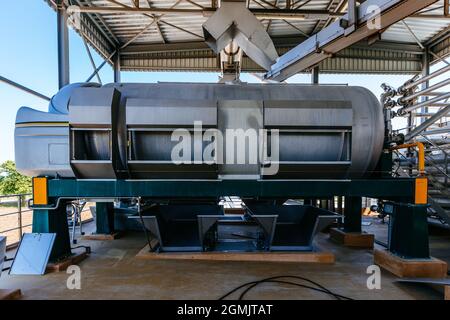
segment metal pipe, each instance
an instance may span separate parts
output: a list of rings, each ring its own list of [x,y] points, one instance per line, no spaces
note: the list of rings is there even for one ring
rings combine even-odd
[[[10,85],[18,89],[33,95],[38,97],[44,100],[49,101],[51,100],[51,98],[33,90],[26,87],[13,81],[6,78],[2,76],[0,76],[0,81]]]
[[[85,82],[90,82],[95,75],[100,71],[107,62],[107,61],[113,57],[116,52],[115,50],[110,56],[101,63],[87,79]]]
[[[413,116],[416,117],[430,117],[436,114],[434,113],[427,112],[425,113],[413,113]]]
[[[446,72],[450,71],[450,65],[447,66],[442,68],[434,72],[427,76],[421,78],[413,82],[404,84],[403,86],[399,88],[398,92],[405,92],[417,86],[418,85],[430,80],[445,73]]]
[[[450,126],[446,126],[439,129],[435,129],[420,133],[422,134],[420,135],[434,135],[445,134],[449,132],[450,132]]]
[[[114,83],[120,83],[121,81],[121,73],[120,56],[120,52],[118,49],[117,52],[114,57],[114,63],[113,67],[114,75]]]
[[[410,112],[419,108],[425,107],[440,101],[450,98],[450,92],[443,94],[434,98],[423,102],[399,109],[397,112],[400,115],[404,115]]]
[[[67,13],[62,3],[62,1],[58,1],[57,16],[57,34],[58,56],[58,84],[60,89],[66,85],[70,83],[69,48],[68,28],[67,23]]]
[[[84,36],[82,36],[85,47],[91,64],[94,70],[96,70],[97,66],[96,68],[95,62],[93,58],[88,45]],[[102,84],[101,78],[100,77],[97,71],[96,75],[97,79],[100,84]]]
[[[430,92],[443,87],[450,84],[450,78],[447,79],[440,82],[421,91],[415,93],[409,96],[402,97],[399,101],[404,102],[412,100],[421,96],[423,96]]]
[[[425,174],[425,149],[423,143],[419,142],[415,142],[413,143],[402,144],[391,148],[390,150],[396,150],[409,148],[416,147],[418,148],[418,156],[419,154],[418,161],[418,168],[420,176]]]
[[[415,128],[405,135],[405,141],[409,141],[410,140],[419,134],[445,115],[450,112],[450,104],[446,107],[445,107],[439,111],[434,115],[424,122]]]

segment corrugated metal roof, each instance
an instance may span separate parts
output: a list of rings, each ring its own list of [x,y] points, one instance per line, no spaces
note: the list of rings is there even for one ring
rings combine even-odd
[[[160,44],[168,47],[167,51],[161,50],[157,53],[150,52],[123,56],[121,61],[123,70],[170,70],[217,71],[218,61],[210,49],[196,50],[185,49],[173,50],[173,44],[203,42],[202,24],[209,18],[198,14],[172,14],[156,15],[137,13],[90,13],[83,14],[81,31],[93,47],[105,57],[109,56],[115,49],[132,40],[132,45],[145,45]],[[321,67],[330,72],[403,72],[407,73],[420,71],[420,56],[416,54],[403,54],[387,49],[383,51],[366,49],[362,51],[353,48],[343,51],[335,57],[324,62]],[[443,15],[444,0],[440,0],[422,12],[432,18],[407,18],[405,22],[414,33],[415,38],[403,23],[398,23],[390,27],[382,34],[381,39],[389,42],[414,44],[417,38],[425,44],[442,31],[450,28],[450,18],[434,18],[437,15]],[[285,20],[279,19],[261,20],[271,37],[275,39],[286,37],[298,37],[299,42],[288,45],[277,45],[278,52],[284,52],[307,37],[319,31],[333,21],[332,17],[324,20],[313,19],[297,20]],[[292,9],[329,11],[335,13],[344,13],[346,9],[345,0],[249,0],[249,8],[262,9],[286,8],[288,2]],[[213,0],[139,0],[140,8],[163,8],[194,9],[211,8]],[[71,4],[83,6],[112,7],[134,7],[133,0],[70,0]],[[443,43],[434,44],[431,49],[436,53],[449,55],[448,40],[443,39]],[[245,57],[242,63],[243,71],[253,71],[261,69]]]

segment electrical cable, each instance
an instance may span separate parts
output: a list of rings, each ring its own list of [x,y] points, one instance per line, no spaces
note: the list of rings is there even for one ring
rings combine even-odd
[[[338,300],[352,300],[352,299],[332,292],[328,290],[324,290],[310,286],[306,285],[299,284],[294,282],[279,280],[269,280],[267,281],[261,282],[257,282],[251,285],[244,290],[240,295],[238,300],[243,300],[244,296],[252,289],[258,285],[264,283],[276,283],[292,285],[300,287],[309,289],[315,291],[325,293],[329,295],[330,295]]]
[[[282,276],[277,276],[271,277],[256,281],[249,282],[241,285],[233,289],[218,299],[220,300],[224,299],[235,292],[247,286],[250,286],[244,290],[240,295],[239,300],[241,300],[245,295],[249,291],[256,286],[263,283],[268,282],[281,283],[288,284],[310,289],[316,291],[325,293],[330,295],[334,297],[339,300],[343,299],[346,300],[354,300],[339,294],[333,292],[316,282],[306,278],[298,276],[284,275],[280,275]],[[276,280],[280,278],[291,278],[308,282],[318,287],[317,288],[293,282],[278,280]]]

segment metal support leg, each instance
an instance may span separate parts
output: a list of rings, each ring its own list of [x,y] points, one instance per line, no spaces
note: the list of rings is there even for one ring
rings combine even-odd
[[[66,10],[63,5],[63,1],[59,0],[58,3],[57,15],[57,19],[58,57],[58,79],[59,89],[70,83],[69,62],[69,41],[67,21],[67,15]]]
[[[361,214],[362,202],[362,197],[345,197],[344,220],[344,232],[362,232],[361,226],[362,220]]]
[[[343,206],[342,204],[343,198],[342,196],[338,196],[337,199],[338,204],[337,209],[337,213],[342,214],[343,212]]]
[[[96,203],[96,234],[110,234],[114,233],[114,208],[113,203]]]
[[[113,66],[114,70],[114,83],[120,83],[121,81],[121,77],[120,58],[120,53],[118,49],[117,51],[113,58],[114,64]]]
[[[401,257],[411,259],[429,259],[429,243],[427,215],[427,205],[398,204],[396,203],[387,203],[385,206],[385,212],[390,215],[389,234],[389,251]]]
[[[66,206],[66,202],[61,202],[59,207],[54,210],[33,210],[33,224],[32,229],[33,233],[56,233],[56,237],[50,257],[51,262],[72,254],[71,250],[69,230],[67,221]]]

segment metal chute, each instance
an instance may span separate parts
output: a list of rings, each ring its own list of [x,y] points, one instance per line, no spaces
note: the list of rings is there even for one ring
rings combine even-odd
[[[218,54],[228,46],[231,42],[235,42],[253,61],[268,71],[272,64],[276,62],[278,54],[270,37],[264,27],[256,17],[247,9],[245,1],[229,1],[221,1],[221,6],[202,26],[206,43]]]

